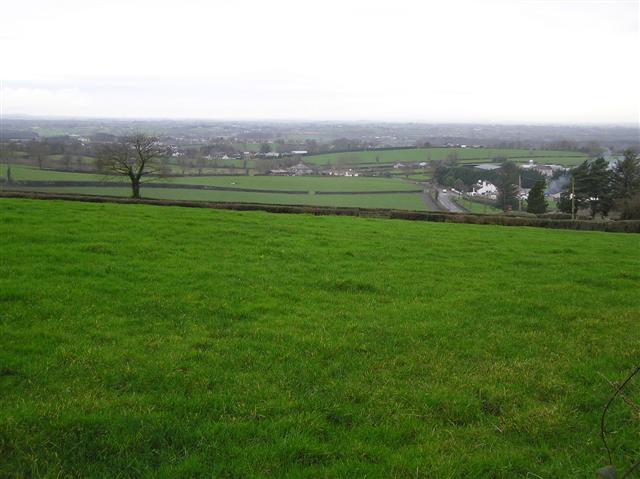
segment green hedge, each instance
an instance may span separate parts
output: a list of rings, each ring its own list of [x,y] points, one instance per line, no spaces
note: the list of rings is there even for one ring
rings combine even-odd
[[[296,205],[191,201],[177,200],[137,199],[116,197],[13,191],[0,192],[0,197],[93,202],[97,203],[146,204],[150,205],[224,209],[246,211],[260,210],[275,213],[353,216],[422,221],[461,223],[486,225],[523,226],[590,231],[599,231],[629,233],[640,233],[640,220],[608,221],[593,221],[500,215],[468,214],[436,212],[427,212],[371,208],[335,207]]]

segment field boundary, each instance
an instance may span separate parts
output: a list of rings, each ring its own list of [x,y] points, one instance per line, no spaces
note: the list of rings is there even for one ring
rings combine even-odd
[[[167,183],[147,182],[142,184],[142,188],[177,189],[186,189],[235,192],[298,195],[307,195],[312,191],[318,195],[366,195],[389,194],[401,194],[405,193],[410,194],[421,193],[423,189],[393,190],[374,190],[352,191],[325,191],[303,190],[284,190],[232,187],[213,185],[206,185],[182,183]],[[127,181],[87,181],[65,180],[19,180],[13,181],[9,184],[0,181],[0,184],[7,186],[22,187],[113,187],[131,188],[131,184]]]
[[[640,220],[608,221],[562,220],[556,219],[523,217],[503,215],[490,215],[467,213],[428,212],[375,208],[339,207],[231,202],[211,202],[180,200],[138,199],[107,196],[11,191],[0,191],[0,198],[16,198],[40,200],[57,200],[96,203],[132,204],[235,210],[240,211],[261,211],[277,213],[348,216],[419,221],[441,222],[509,226],[524,226],[571,230],[628,233],[640,233]]]

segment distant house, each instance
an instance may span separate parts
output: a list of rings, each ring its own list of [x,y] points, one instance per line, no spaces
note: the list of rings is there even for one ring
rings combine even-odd
[[[330,169],[328,170],[323,170],[320,174],[327,176],[337,176],[354,177],[358,177],[359,175],[360,174],[351,169]]]
[[[309,152],[306,150],[293,150],[295,151],[291,151],[291,155],[305,155]]]
[[[269,175],[278,176],[289,176],[290,174],[289,170],[285,169],[271,169],[273,170],[269,170]]]
[[[522,165],[522,168],[538,172],[543,175],[547,177],[552,177],[555,171],[567,169],[561,165],[549,164],[542,164],[544,165],[535,164],[532,159],[528,163]]]
[[[287,169],[287,170],[290,174],[296,176],[309,175],[314,173],[314,171],[311,167],[301,162]]]
[[[402,163],[398,162],[400,163],[395,163],[393,166],[394,169],[406,168],[408,166],[403,163]]]
[[[520,188],[517,195],[518,199],[525,200],[527,199],[529,194],[530,190],[529,188]]]
[[[552,177],[554,172],[554,169],[549,165],[538,165],[534,168],[531,168],[536,171],[547,177]]]
[[[473,196],[486,196],[492,198],[497,195],[497,187],[493,184],[487,181],[483,180],[479,180],[473,187],[471,194]]]
[[[276,152],[269,152],[263,155],[265,156],[263,157],[268,158],[278,158],[280,155],[280,153]]]

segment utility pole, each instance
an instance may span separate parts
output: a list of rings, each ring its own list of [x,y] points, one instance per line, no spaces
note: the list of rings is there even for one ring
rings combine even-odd
[[[518,177],[518,210],[521,211],[522,211],[522,194],[521,189],[522,191],[521,184],[521,174],[519,174]]]
[[[571,205],[571,210],[572,220],[575,220],[575,181],[573,175],[572,176]]]

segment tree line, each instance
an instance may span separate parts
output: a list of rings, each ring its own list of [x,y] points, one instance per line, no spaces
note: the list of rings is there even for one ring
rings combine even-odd
[[[640,219],[640,159],[634,150],[628,149],[623,153],[623,158],[615,163],[613,167],[602,157],[592,160],[587,160],[570,171],[570,179],[561,195],[558,206],[561,211],[575,216],[579,209],[589,209],[592,218],[600,215],[605,218],[612,211],[619,211],[621,219]]]

